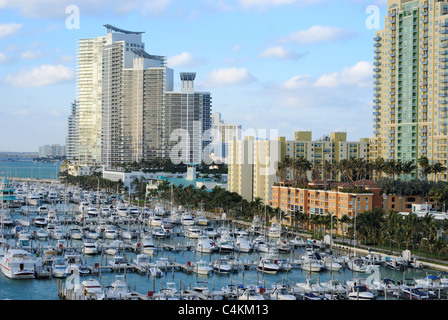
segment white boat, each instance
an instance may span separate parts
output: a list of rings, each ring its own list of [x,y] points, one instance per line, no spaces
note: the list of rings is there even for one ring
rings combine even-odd
[[[33,259],[28,251],[21,249],[9,249],[4,256],[0,258],[0,264],[2,272],[6,277],[13,279],[30,279],[35,278],[35,267],[36,261]]]
[[[261,300],[265,300],[265,298],[261,294],[257,292],[256,288],[253,286],[249,286],[248,288],[244,289],[243,293],[236,299],[239,300],[257,300],[255,301]]]
[[[124,249],[124,242],[121,240],[115,240],[108,244],[105,250],[104,251],[105,254],[115,256],[119,251]]]
[[[69,230],[70,237],[71,239],[76,240],[82,240],[83,238],[83,233],[81,229],[79,228],[73,228]]]
[[[354,258],[347,262],[347,267],[352,271],[368,273],[370,273],[374,272],[375,268],[375,265],[373,264],[366,264],[364,260],[360,258]]]
[[[274,274],[280,271],[281,269],[279,265],[275,263],[274,259],[270,258],[260,258],[260,260],[257,266],[257,270],[265,273],[269,273]]]
[[[282,230],[281,225],[280,223],[275,222],[273,223],[272,223],[268,230],[268,237],[276,238],[280,238]]]
[[[373,281],[371,286],[369,286],[369,289],[384,292],[384,291],[392,293],[398,291],[398,286],[395,282],[394,280],[388,278],[384,278],[378,281]]]
[[[134,264],[139,267],[143,269],[147,269],[152,265],[150,262],[149,256],[146,254],[138,254],[134,260],[133,261]]]
[[[126,258],[120,255],[116,255],[109,261],[109,265],[112,267],[116,268],[123,269],[129,266],[128,265]]]
[[[40,229],[36,231],[36,238],[39,240],[44,240],[48,239],[49,234],[48,233],[45,229],[41,228]]]
[[[117,204],[116,211],[120,217],[127,217],[129,213],[129,211],[127,207],[123,204],[119,204],[118,206]]]
[[[92,218],[96,218],[100,215],[100,211],[95,207],[92,206],[87,209],[87,215]]]
[[[209,220],[206,218],[204,214],[200,213],[196,216],[196,223],[200,226],[207,226],[209,224]]]
[[[149,215],[148,220],[148,225],[155,227],[161,226],[163,222],[162,218],[154,213],[153,213]]]
[[[82,249],[84,254],[93,255],[98,253],[98,249],[97,244],[96,242],[89,238],[86,238],[84,242],[83,249]]]
[[[140,215],[140,210],[136,207],[133,206],[128,209],[130,210],[128,210],[130,215],[134,217],[136,217]]]
[[[234,251],[235,249],[235,243],[236,239],[227,232],[223,232],[217,242],[217,251],[221,252],[222,253],[230,253]]]
[[[219,233],[212,227],[206,227],[205,229],[204,227],[203,233],[209,237],[209,238],[214,239],[218,237],[219,237]]]
[[[312,251],[308,251],[307,254],[302,256],[302,260],[300,264],[300,268],[303,270],[311,272],[320,272],[325,269],[325,267],[322,260],[320,256],[317,252]]]
[[[213,264],[213,271],[219,274],[227,274],[235,271],[234,267],[230,264],[229,263],[227,259],[223,258],[219,258],[215,260]]]
[[[42,216],[36,216],[34,219],[33,223],[35,227],[42,228],[46,226],[47,226],[48,223],[46,217]]]
[[[68,264],[66,260],[62,258],[55,258],[53,262],[51,268],[51,273],[53,277],[60,278],[65,278],[69,276],[70,274],[68,268]]]
[[[152,255],[157,249],[151,238],[147,236],[147,237],[144,238],[141,245],[141,251],[149,255]]]
[[[107,239],[116,239],[118,237],[118,233],[116,228],[113,226],[108,226],[105,228],[104,237]]]
[[[152,232],[152,236],[157,239],[165,239],[169,237],[169,235],[165,230],[164,228],[160,226],[161,227],[156,227]]]
[[[304,247],[306,246],[306,242],[302,237],[298,236],[297,236],[292,240],[290,240],[290,242],[293,246],[298,248],[299,247]]]
[[[124,275],[116,275],[115,277],[115,281],[112,283],[110,287],[107,287],[107,291],[106,289],[103,294],[98,297],[99,300],[134,300],[138,299],[138,296],[136,296],[128,289],[125,277]]]
[[[364,285],[358,285],[356,286],[350,287],[347,297],[348,300],[375,300],[376,296]]]
[[[102,288],[99,282],[95,279],[89,279],[81,282],[82,289],[83,293],[87,296],[93,297],[93,299],[96,299],[98,295],[101,295],[102,293]]]
[[[38,208],[37,213],[40,215],[47,215],[49,213],[49,209],[48,206],[44,205],[39,207]]]
[[[342,267],[342,265],[340,263],[336,262],[334,258],[331,256],[324,256],[322,259],[325,268],[330,271],[339,271]]]
[[[287,287],[283,286],[274,286],[273,291],[270,295],[270,299],[273,300],[297,300],[295,296],[289,291]]]
[[[164,275],[164,273],[160,268],[156,266],[153,266],[149,268],[149,270],[152,276],[155,277],[163,277]]]
[[[441,278],[435,275],[430,274],[422,278],[418,278],[414,280],[415,282],[415,287],[419,289],[430,290],[446,289],[446,285],[442,284]]]
[[[181,216],[181,224],[184,226],[191,226],[195,224],[196,224],[196,222],[193,217],[189,212],[183,212]]]
[[[198,239],[199,237],[202,233],[202,229],[198,228],[200,227],[193,226],[189,226],[184,232],[184,236],[191,239]]]
[[[245,236],[237,236],[235,243],[235,250],[239,252],[245,253],[249,253],[253,251],[253,247],[251,243],[247,237]]]
[[[209,264],[209,263],[203,260],[201,260],[194,264],[193,263],[192,269],[195,273],[203,275],[209,275],[213,270],[212,266],[211,268]]]
[[[344,294],[348,291],[347,290],[341,281],[333,279],[326,282],[321,282],[320,284],[323,289],[325,293],[335,294],[339,295]]]
[[[216,246],[215,244],[208,236],[204,235],[200,235],[198,238],[196,246],[196,251],[202,253],[206,253],[208,254],[213,252],[216,251]]]
[[[307,293],[311,292],[313,293],[320,294],[324,292],[324,288],[320,285],[320,283],[317,279],[311,278],[307,278],[305,282],[302,282],[296,283],[297,291],[300,293],[304,292]]]

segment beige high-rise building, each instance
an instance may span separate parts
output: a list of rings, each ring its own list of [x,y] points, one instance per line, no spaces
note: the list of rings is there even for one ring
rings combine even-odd
[[[276,174],[278,162],[285,156],[286,150],[286,141],[284,137],[280,137],[275,140],[257,140],[253,137],[247,137],[243,140],[230,140],[228,144],[228,155],[227,159],[228,169],[228,190],[240,194],[245,200],[252,201],[258,197],[262,199],[263,203],[268,204],[272,193],[272,185],[279,180]]]
[[[447,137],[448,77],[448,2],[444,0],[388,0],[384,29],[377,31],[374,40],[374,96],[373,101],[374,135],[370,140],[370,159],[381,157],[386,160],[392,159],[404,161],[414,161],[416,165],[419,158],[424,155],[432,162],[439,162],[447,168]],[[443,172],[436,178],[446,180],[448,172]],[[418,169],[412,175],[413,179],[419,177]]]

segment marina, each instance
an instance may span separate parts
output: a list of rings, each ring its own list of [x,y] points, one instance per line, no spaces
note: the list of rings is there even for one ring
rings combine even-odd
[[[448,280],[443,271],[427,268],[405,255],[397,257],[351,252],[335,245],[331,248],[325,243],[282,232],[280,225],[274,225],[274,230],[260,228],[257,216],[251,226],[243,226],[235,221],[223,220],[217,215],[155,201],[139,207],[98,190],[87,191],[57,183],[49,184],[2,181],[14,190],[14,198],[2,209],[0,252],[2,273],[0,277],[0,298],[16,300],[275,300],[447,300]],[[161,223],[152,223],[156,215]]]

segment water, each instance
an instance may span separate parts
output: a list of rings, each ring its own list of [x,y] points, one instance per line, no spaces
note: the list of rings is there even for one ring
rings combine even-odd
[[[176,269],[172,272],[170,267],[162,278],[154,278],[149,274],[140,274],[127,269],[126,276],[127,284],[130,289],[145,295],[149,292],[157,292],[162,288],[166,288],[166,282],[174,282],[179,290],[180,284],[184,290],[194,286],[196,281],[206,280],[210,290],[219,290],[232,281],[233,284],[254,285],[270,288],[275,284],[292,284],[306,281],[308,276],[323,282],[333,279],[344,281],[359,278],[367,278],[371,274],[358,273],[345,269],[335,272],[328,272],[310,273],[300,269],[293,269],[289,272],[284,272],[276,274],[269,274],[258,272],[253,268],[244,271],[240,270],[236,273],[219,275],[214,273],[208,276],[185,273]],[[58,293],[58,279],[11,280],[0,273],[0,299],[27,300],[59,300]],[[161,257],[166,257],[171,261],[182,263],[189,261],[196,262],[200,260],[212,261],[222,255],[218,253],[208,254],[202,254],[187,250],[176,253],[169,251],[157,252],[151,257],[152,262]],[[396,281],[402,281],[406,279],[423,278],[428,273],[438,274],[434,271],[422,269],[417,270],[395,271],[381,267],[381,278],[389,278]],[[102,270],[101,277],[97,275],[82,276],[81,281],[91,278],[95,278],[105,287],[111,284],[118,273]],[[103,255],[103,261],[100,254],[91,256],[87,255],[83,257],[89,266],[99,263],[105,265],[111,260],[112,256]],[[195,240],[186,238],[182,236],[175,236],[170,239],[164,240],[153,240],[156,245],[162,241],[172,244],[186,243],[195,243]],[[234,253],[235,257],[242,261],[259,261],[260,253]],[[297,259],[304,253],[304,249],[296,249],[291,253],[278,255],[280,259]],[[40,246],[44,247],[49,244],[56,245],[56,240],[45,241],[33,240],[34,247]],[[75,247],[82,248],[83,242],[79,240],[67,240],[68,244]],[[137,253],[130,251],[124,251],[129,263],[136,257]],[[14,218],[19,218],[21,214],[16,213]],[[388,301],[395,298],[387,296]],[[59,212],[64,211],[59,206]],[[37,230],[33,226],[30,230]],[[378,299],[385,299],[381,295]],[[34,217],[31,212],[30,217]],[[219,226],[215,224],[215,229]]]
[[[0,176],[13,177],[27,178],[48,179],[59,179],[60,163],[54,163],[36,162],[29,160],[21,160],[19,161],[0,161]]]

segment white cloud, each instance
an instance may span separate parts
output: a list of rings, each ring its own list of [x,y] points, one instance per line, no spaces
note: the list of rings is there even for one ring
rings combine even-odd
[[[209,75],[207,79],[206,85],[215,87],[246,84],[251,82],[256,79],[244,68],[226,68],[224,69],[216,69],[212,71]]]
[[[75,69],[67,67],[63,65],[41,65],[40,67],[36,67],[30,70],[22,70],[15,74],[10,74],[3,80],[7,84],[16,87],[37,87],[50,85],[67,82],[71,81],[75,79]]]
[[[337,27],[333,26],[324,26],[316,25],[307,29],[298,31],[290,34],[289,36],[279,39],[284,42],[297,42],[302,44],[307,43],[327,42],[350,38],[354,36],[355,32]]]
[[[340,72],[335,72],[322,75],[316,82],[314,85],[318,87],[336,88],[342,85],[350,85],[360,87],[367,87],[372,84],[373,66],[371,62],[362,61],[351,67],[347,67],[343,68]]]
[[[309,86],[310,75],[300,75],[299,76],[295,76],[283,83],[282,87],[288,90],[302,88],[308,86]]]
[[[205,59],[199,58],[195,58],[191,53],[187,52],[182,52],[181,54],[167,58],[167,64],[169,67],[173,67],[184,66],[184,67],[188,66],[188,67],[200,65],[205,63]]]
[[[304,56],[304,54],[300,54],[280,46],[276,47],[272,47],[267,49],[262,52],[259,56],[263,58],[267,58],[271,57],[280,59],[293,60],[297,60]]]
[[[0,24],[0,39],[2,39],[8,36],[10,36],[16,33],[23,25],[24,24],[11,23],[7,23],[9,24]]]

